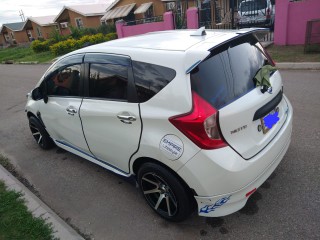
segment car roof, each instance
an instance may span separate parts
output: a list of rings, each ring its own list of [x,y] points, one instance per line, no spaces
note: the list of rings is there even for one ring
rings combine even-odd
[[[186,51],[194,46],[204,42],[208,42],[212,43],[212,47],[226,41],[239,35],[247,33],[254,29],[242,29],[240,30],[205,30],[207,35],[194,36],[190,36],[197,30],[178,30],[155,32],[139,35],[132,37],[128,37],[106,42],[85,48],[84,52],[98,49],[109,48],[124,48],[131,49],[135,48],[146,49],[160,50],[173,51]]]

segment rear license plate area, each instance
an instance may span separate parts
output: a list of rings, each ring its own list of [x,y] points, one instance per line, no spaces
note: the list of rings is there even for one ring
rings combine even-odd
[[[277,107],[265,116],[260,119],[262,127],[263,134],[265,134],[280,120],[279,115],[279,107]]]

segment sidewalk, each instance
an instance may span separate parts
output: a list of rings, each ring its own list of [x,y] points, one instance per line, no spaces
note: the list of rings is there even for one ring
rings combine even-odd
[[[302,63],[294,62],[279,62],[281,63],[276,63],[276,67],[279,69],[283,69],[298,70],[320,70],[320,62],[300,62]]]
[[[5,185],[10,189],[18,192],[22,192],[28,209],[36,217],[41,217],[47,221],[45,222],[51,223],[53,227],[54,233],[54,237],[58,238],[62,240],[68,239],[69,240],[84,240],[84,238],[82,237],[63,220],[56,214],[44,203],[28,189],[10,173],[6,169],[0,165],[0,180],[4,181]]]

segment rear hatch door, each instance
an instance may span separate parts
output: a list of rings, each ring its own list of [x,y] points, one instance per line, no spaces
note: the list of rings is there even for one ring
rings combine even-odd
[[[210,57],[198,65],[198,66],[191,74],[192,90],[196,92],[216,109],[219,110],[219,122],[222,135],[228,144],[245,159],[251,158],[264,148],[276,135],[282,126],[286,119],[288,107],[282,95],[282,81],[279,72],[275,70],[270,72],[270,82],[272,87],[267,91],[263,93],[260,87],[256,87],[254,78],[256,74],[263,66],[272,64],[270,59],[264,51],[264,50],[253,35],[244,35],[212,50]]]

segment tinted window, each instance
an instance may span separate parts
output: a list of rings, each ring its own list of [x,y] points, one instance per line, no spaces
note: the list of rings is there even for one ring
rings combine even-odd
[[[207,60],[202,63],[192,72],[191,77],[192,89],[209,102],[214,106],[218,108],[219,107],[227,104],[230,99],[230,91],[228,88],[228,76],[226,70],[221,66],[225,66],[225,54],[221,53],[211,57]]]
[[[173,80],[177,73],[173,69],[157,65],[142,62],[132,61],[133,66],[134,76],[139,102],[145,102],[151,98],[160,91],[172,80]]]
[[[253,79],[260,68],[265,64],[266,58],[260,51],[260,49],[256,46],[257,44],[252,45],[246,42],[233,47],[228,49],[229,58],[234,80],[234,95],[236,98],[242,96],[250,90],[254,88],[255,86]]]
[[[128,74],[128,70],[127,66],[118,65],[110,64],[98,64],[92,63],[94,64],[90,64],[89,87],[89,95],[90,97],[110,99],[121,100],[127,100],[127,92]]]
[[[268,60],[264,54],[263,49],[254,36],[245,36],[234,40],[216,49],[212,50],[212,55],[191,72],[191,88],[216,108],[219,109],[240,97],[255,88],[254,76],[263,65],[270,64]]]
[[[123,56],[113,55],[101,54],[93,53],[89,53],[85,55],[85,57],[84,62],[106,64],[112,64],[117,65],[130,66],[130,58]]]
[[[46,78],[46,80],[47,94],[53,96],[79,96],[80,94],[80,76],[81,64],[75,64],[73,65],[69,65],[61,67],[55,68],[55,70],[51,72],[50,73]]]
[[[85,55],[79,54],[75,54],[77,55],[72,55],[62,59],[57,62],[53,65],[51,66],[46,75],[47,76],[51,75],[52,73],[56,71],[60,68],[62,68],[69,65],[80,64],[82,63],[83,57]]]

